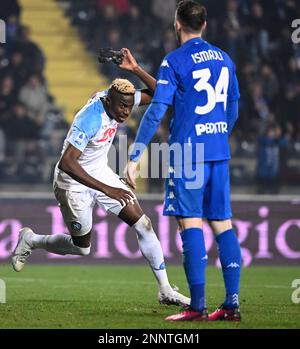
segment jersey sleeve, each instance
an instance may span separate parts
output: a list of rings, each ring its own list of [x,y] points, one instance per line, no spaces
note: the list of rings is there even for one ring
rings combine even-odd
[[[101,113],[99,113],[99,110],[96,110],[91,106],[79,113],[74,122],[67,138],[67,141],[80,151],[83,152],[90,140],[90,139],[94,137],[100,128],[102,123]]]
[[[167,104],[168,105],[172,105],[173,103],[174,96],[178,86],[178,81],[174,67],[170,61],[167,56],[163,61],[158,72],[156,88],[154,96],[151,102]]]
[[[228,94],[228,100],[229,102],[237,100],[240,98],[239,86],[238,81],[236,74],[236,69],[234,63],[233,66],[231,73],[230,80],[230,84]]]
[[[134,96],[134,107],[136,107],[140,105],[141,101],[142,91],[140,90],[136,90]]]

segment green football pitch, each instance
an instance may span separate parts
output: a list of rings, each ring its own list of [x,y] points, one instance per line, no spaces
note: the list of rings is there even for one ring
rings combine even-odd
[[[300,268],[284,267],[253,267],[242,270],[240,301],[243,319],[241,323],[203,323],[199,322],[177,323],[172,323],[164,321],[165,316],[179,312],[179,308],[172,306],[159,305],[156,299],[157,295],[157,289],[155,281],[150,269],[145,266],[49,266],[26,265],[22,272],[16,273],[7,265],[0,265],[0,279],[4,280],[6,285],[6,303],[0,304],[0,328],[54,328],[139,329],[172,329],[247,328],[300,328],[300,305],[292,302],[291,295],[294,290],[291,286],[294,279],[300,279]],[[214,310],[223,300],[224,290],[221,272],[217,268],[209,267],[207,271],[207,300],[209,311]],[[168,266],[170,281],[178,286],[183,293],[188,294],[182,266]]]

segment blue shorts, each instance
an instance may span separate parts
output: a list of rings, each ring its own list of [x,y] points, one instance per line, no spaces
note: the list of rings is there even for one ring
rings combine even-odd
[[[171,173],[169,178],[166,179],[166,189],[164,210],[163,214],[167,216],[178,216],[184,218],[193,217],[206,218],[210,220],[223,220],[230,219],[232,216],[230,200],[230,185],[229,164],[228,160],[223,161],[205,162],[204,167],[203,185],[195,189],[187,189],[186,185],[187,181],[192,181],[182,176],[184,178],[176,178],[175,174]]]

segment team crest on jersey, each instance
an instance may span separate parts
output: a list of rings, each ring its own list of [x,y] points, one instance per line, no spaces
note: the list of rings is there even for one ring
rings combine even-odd
[[[166,262],[162,262],[158,268],[154,268],[156,271],[163,270],[166,268],[165,263]]]
[[[72,222],[71,223],[71,227],[74,231],[79,232],[81,230],[82,226],[79,222],[74,221]]]

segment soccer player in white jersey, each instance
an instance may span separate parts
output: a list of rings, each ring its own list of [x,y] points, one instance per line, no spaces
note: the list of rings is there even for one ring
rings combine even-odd
[[[166,272],[163,254],[159,241],[152,227],[150,219],[144,214],[134,194],[121,179],[108,165],[107,154],[112,143],[119,124],[124,122],[130,115],[134,105],[141,105],[150,103],[155,87],[156,81],[140,67],[128,49],[123,49],[124,58],[120,68],[133,72],[147,85],[148,90],[136,91],[133,85],[128,80],[120,79],[114,80],[107,91],[97,93],[77,114],[65,140],[61,157],[55,168],[54,181],[54,192],[66,225],[70,234],[40,235],[33,232],[30,228],[26,227],[20,230],[18,243],[12,257],[12,264],[15,271],[21,271],[33,250],[40,248],[59,255],[78,255],[85,256],[89,255],[91,247],[92,217],[93,208],[96,203],[107,211],[116,215],[122,220],[135,229],[140,250],[152,269],[159,286],[158,301],[163,304],[171,304],[185,306],[189,305],[190,299],[180,294],[170,286]]]

